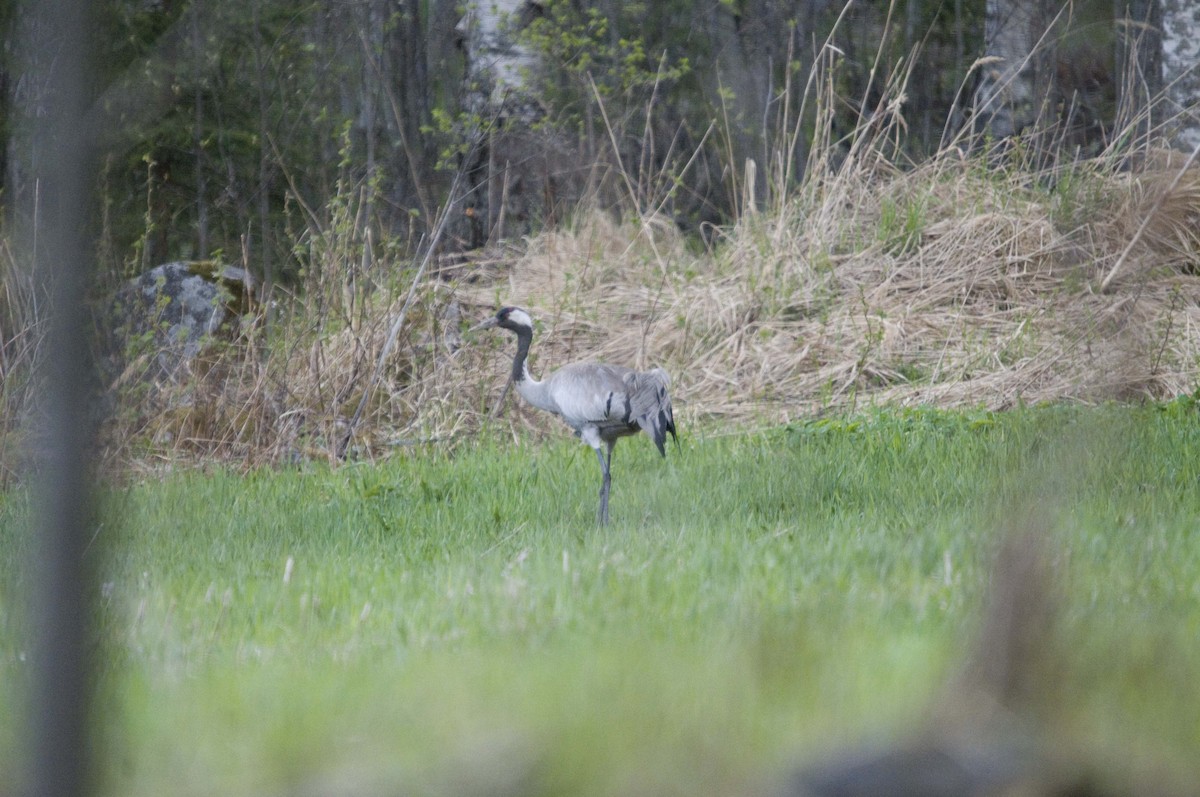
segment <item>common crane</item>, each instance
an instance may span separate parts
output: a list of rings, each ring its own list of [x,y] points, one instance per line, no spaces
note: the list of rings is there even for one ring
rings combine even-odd
[[[533,335],[533,321],[525,310],[514,307],[503,307],[492,317],[473,327],[471,331],[500,327],[514,333],[517,339],[517,349],[512,366],[511,379],[520,395],[532,405],[557,415],[588,445],[596,452],[602,471],[598,520],[601,525],[608,522],[608,506],[611,484],[611,461],[614,445],[619,438],[645,431],[655,443],[661,455],[665,457],[665,443],[667,432],[678,443],[668,389],[670,376],[659,367],[641,373],[625,367],[591,362],[569,364],[552,373],[543,381],[536,380],[529,372],[527,358]]]

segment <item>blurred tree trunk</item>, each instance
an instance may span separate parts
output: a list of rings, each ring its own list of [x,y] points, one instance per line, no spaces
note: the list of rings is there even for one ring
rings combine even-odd
[[[16,23],[15,4],[14,0],[0,0],[0,184],[8,187],[10,191],[17,186],[13,177],[9,172],[10,161],[10,149],[12,141],[14,104],[12,94],[15,83],[13,79],[16,66],[11,55],[17,48],[18,31]],[[5,197],[11,201],[12,196]]]
[[[470,4],[459,25],[467,55],[469,77],[467,107],[476,113],[502,109],[505,119],[526,123],[534,123],[541,115],[533,100],[532,79],[540,66],[538,53],[520,39],[520,34],[542,11],[542,3],[531,0],[482,0]]]
[[[975,130],[997,141],[1005,140],[1041,126],[1048,121],[1054,95],[1056,51],[1054,34],[1047,32],[1054,20],[1056,4],[1046,0],[986,0],[985,44],[986,56],[995,60],[983,69],[974,98]]]
[[[258,170],[257,181],[258,263],[265,291],[270,292],[276,280],[270,241],[271,226],[270,203],[274,170],[270,150],[271,133],[270,94],[271,83],[267,68],[268,55],[264,41],[261,14],[262,0],[252,0],[252,24],[253,64],[257,94],[258,116]],[[247,245],[243,251],[247,254],[253,253],[253,245]]]
[[[1172,118],[1167,128],[1176,146],[1188,152],[1200,145],[1200,5],[1194,0],[1162,0],[1162,58],[1168,108]]]
[[[510,233],[527,232],[533,219],[550,215],[549,203],[551,171],[546,153],[550,144],[535,130],[545,115],[534,88],[541,68],[539,54],[521,40],[520,33],[543,12],[542,3],[531,0],[481,0],[470,4],[458,26],[467,60],[464,104],[469,120],[469,147],[463,168],[468,178],[464,214],[451,229],[467,248],[475,248]]]
[[[205,114],[204,97],[202,76],[205,70],[203,55],[203,38],[200,25],[203,4],[201,0],[194,0],[189,33],[191,40],[193,63],[193,103],[194,119],[192,144],[195,163],[196,223],[196,257],[203,259],[209,256],[208,233],[208,190],[207,186],[204,132]]]
[[[436,155],[424,132],[431,123],[431,97],[433,92],[428,69],[430,40],[427,36],[419,0],[371,0],[353,8],[354,32],[359,52],[353,59],[360,68],[358,84],[352,89],[355,96],[355,127],[364,152],[366,177],[396,208],[417,210],[427,223],[431,220],[435,201],[428,190]],[[374,190],[367,193],[368,212],[373,211],[375,194]]]
[[[437,45],[433,36],[428,35],[421,13],[422,0],[400,0],[395,24],[391,27],[388,45],[395,63],[389,68],[395,75],[385,84],[396,88],[389,98],[392,111],[392,126],[396,133],[404,163],[396,166],[397,189],[392,199],[402,206],[418,205],[427,223],[432,223],[435,201],[428,192],[436,155],[425,132],[432,119],[431,105],[434,91],[429,72],[430,51]]]
[[[824,35],[820,27],[824,14],[841,5],[824,0],[800,0],[788,4],[766,0],[739,0],[735,2],[705,4],[697,15],[703,36],[709,41],[712,53],[711,63],[698,63],[706,97],[716,120],[723,152],[729,204],[737,211],[745,211],[767,200],[779,179],[798,179],[803,170],[806,154],[805,143],[796,137],[794,151],[790,151],[796,119],[784,118],[783,112],[796,113],[801,105],[805,79],[814,57],[814,48]],[[783,89],[792,63],[801,65],[791,76],[791,96],[785,99]],[[790,173],[785,176],[780,170],[790,163]],[[749,185],[751,173],[761,177]]]
[[[1114,21],[1116,28],[1115,78],[1118,104],[1115,130],[1119,133],[1126,130],[1134,134],[1134,142],[1145,143],[1155,128],[1153,102],[1163,87],[1162,76],[1162,57],[1161,14],[1158,0],[1114,0]]]
[[[756,181],[756,185],[741,185],[742,178],[748,180],[756,170],[749,167],[750,159],[766,166],[765,140],[766,106],[772,87],[772,76],[768,60],[770,56],[771,28],[765,4],[750,0],[736,8],[730,3],[709,3],[704,23],[715,53],[708,80],[707,92],[717,118],[728,160],[729,194],[735,207],[742,213],[750,210],[762,200],[764,183]]]

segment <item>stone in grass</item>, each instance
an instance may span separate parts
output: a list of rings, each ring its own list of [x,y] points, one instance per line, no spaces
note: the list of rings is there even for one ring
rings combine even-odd
[[[210,261],[177,261],[157,266],[123,284],[116,294],[109,320],[112,336],[112,354],[121,364],[121,371],[134,362],[149,360],[150,367],[144,373],[152,378],[173,377],[216,340],[234,340],[242,330],[243,319],[252,314],[258,305],[258,283],[247,270]]]

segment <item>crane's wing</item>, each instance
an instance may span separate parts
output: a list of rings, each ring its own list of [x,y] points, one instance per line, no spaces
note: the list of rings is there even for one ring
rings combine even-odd
[[[651,437],[661,454],[665,456],[665,443],[667,432],[678,443],[670,397],[668,391],[670,378],[666,371],[660,368],[655,368],[645,372],[626,372],[622,378],[626,388],[630,419]]]
[[[577,429],[585,425],[602,425],[611,421],[619,421],[625,412],[625,396],[626,388],[623,377],[630,369],[599,363],[571,363],[556,371],[547,378],[545,390],[557,405],[558,412],[567,424]]]
[[[668,433],[678,442],[668,390],[670,378],[664,370],[657,368],[644,372],[636,372],[627,368],[600,363],[578,363],[565,366],[547,378],[545,391],[553,398],[557,411],[567,424],[578,431],[588,426],[596,426],[603,433],[627,434],[640,428],[652,438],[661,453],[665,456],[665,440]]]

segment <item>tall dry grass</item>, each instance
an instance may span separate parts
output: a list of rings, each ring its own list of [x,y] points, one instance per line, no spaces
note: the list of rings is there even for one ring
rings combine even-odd
[[[482,314],[495,299],[529,306],[547,325],[534,348],[543,370],[586,357],[667,367],[674,375],[684,418],[741,422],[774,421],[871,402],[1007,407],[1025,401],[1163,398],[1195,389],[1200,340],[1196,335],[1200,312],[1200,243],[1195,222],[1200,173],[1188,174],[1157,207],[1154,220],[1107,291],[1098,290],[1140,221],[1173,175],[1169,170],[1115,171],[1100,163],[1072,165],[1071,173],[1034,175],[1022,170],[996,171],[977,157],[950,152],[905,171],[870,153],[859,163],[844,162],[834,174],[811,176],[825,183],[773,212],[745,215],[711,253],[696,254],[668,224],[617,225],[601,214],[589,214],[573,229],[546,234],[533,241],[494,285],[459,291]],[[498,381],[504,376],[503,345],[491,365]]]
[[[110,459],[146,468],[214,458],[250,464],[336,457],[358,405],[365,409],[350,439],[350,457],[377,457],[413,441],[452,440],[488,425],[553,429],[510,396],[498,420],[491,415],[507,376],[512,343],[505,335],[464,338],[462,330],[504,304],[524,305],[540,322],[532,354],[535,373],[588,358],[669,370],[681,425],[773,423],[875,403],[1008,407],[1024,402],[1162,399],[1196,389],[1200,339],[1200,172],[1191,161],[1145,146],[1138,153],[1116,148],[1090,161],[1008,145],[1002,150],[960,138],[923,163],[905,163],[896,144],[903,135],[903,79],[887,87],[878,112],[841,140],[830,135],[833,79],[819,73],[808,86],[805,103],[779,122],[775,163],[736,165],[745,194],[738,218],[706,243],[686,238],[662,211],[667,197],[632,196],[626,208],[580,207],[569,222],[518,243],[438,261],[418,276],[418,256],[391,243],[370,219],[368,188],[344,184],[323,208],[305,209],[294,252],[305,279],[288,294],[280,290],[238,340],[221,344],[168,385],[117,379],[103,436]],[[10,469],[14,424],[32,400],[22,378],[38,347],[36,314],[5,251],[2,313],[5,421],[0,457]],[[802,181],[790,179],[795,140],[803,133],[812,140]],[[394,349],[381,357],[402,308],[407,308]],[[771,181],[767,191],[748,190],[756,178]]]
[[[573,227],[540,235],[492,283],[459,291],[480,315],[497,302],[525,304],[546,324],[535,350],[544,371],[575,359],[604,359],[636,365],[661,364],[674,374],[684,422],[709,418],[732,423],[771,422],[869,403],[1011,406],[1024,402],[1162,399],[1195,389],[1200,353],[1200,168],[1143,137],[1137,149],[1114,146],[1095,159],[1079,160],[1049,130],[999,147],[961,135],[928,161],[913,165],[902,161],[904,76],[887,85],[876,112],[843,140],[828,138],[833,79],[816,76],[807,93],[816,107],[814,140],[803,182],[792,186],[781,174],[805,111],[782,121],[775,164],[768,164],[770,206],[756,209],[750,201],[712,249],[698,253],[660,216],[620,225],[601,212],[583,213]],[[504,376],[504,344],[490,364],[499,382]],[[744,185],[751,183],[757,169],[746,164]],[[1130,127],[1146,128],[1140,116]]]
[[[30,445],[27,432],[32,414],[36,407],[35,367],[39,353],[44,350],[45,323],[40,309],[45,303],[36,286],[36,281],[15,255],[9,235],[0,235],[0,487],[17,477]]]

